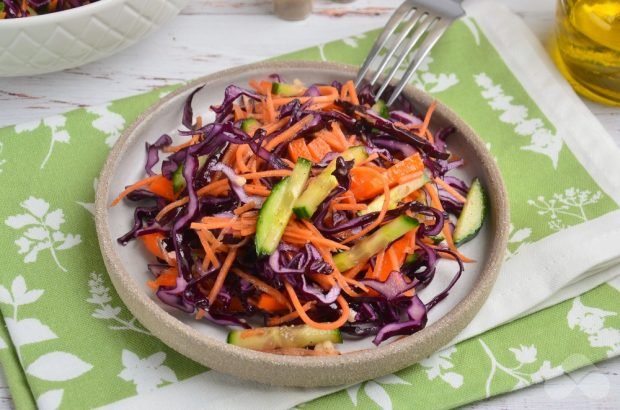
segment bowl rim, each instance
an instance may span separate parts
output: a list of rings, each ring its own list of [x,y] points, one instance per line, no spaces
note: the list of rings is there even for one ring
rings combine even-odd
[[[281,62],[261,62],[224,70],[196,79],[170,94],[145,111],[124,131],[109,155],[101,172],[96,197],[96,230],[105,264],[114,285],[121,298],[135,315],[135,311],[149,313],[138,318],[151,332],[177,351],[211,368],[242,378],[269,384],[292,386],[330,386],[362,381],[402,369],[431,354],[447,344],[469,323],[487,298],[497,277],[504,257],[508,236],[509,211],[506,191],[497,165],[481,139],[463,120],[438,100],[436,110],[450,120],[477,155],[487,177],[487,189],[492,210],[489,223],[493,226],[487,261],[468,295],[435,323],[414,334],[388,344],[335,356],[309,358],[269,354],[235,346],[205,335],[183,323],[167,312],[138,287],[124,267],[115,249],[117,243],[111,236],[108,226],[108,200],[111,180],[124,147],[137,137],[136,132],[143,122],[174,98],[200,85],[252,72],[271,73],[283,69],[337,70],[354,77],[358,67],[337,63],[302,61]],[[409,98],[425,106],[437,99],[409,85],[405,91]]]
[[[7,28],[20,28],[27,25],[32,26],[39,24],[40,25],[48,23],[61,23],[74,18],[78,18],[83,15],[91,15],[95,14],[99,11],[112,7],[119,3],[125,3],[130,0],[99,0],[99,1],[66,10],[32,16],[27,17],[6,19],[0,20],[0,30]]]

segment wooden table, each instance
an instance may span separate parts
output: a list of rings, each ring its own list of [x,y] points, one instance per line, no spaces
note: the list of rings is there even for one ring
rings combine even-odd
[[[0,79],[0,127],[35,119],[85,106],[102,104],[108,101],[140,93],[163,85],[176,83],[230,67],[257,61],[305,47],[359,33],[382,26],[400,0],[359,0],[346,5],[327,0],[315,0],[315,13],[303,22],[286,22],[271,16],[271,0],[193,0],[179,17],[140,43],[110,58],[78,68],[52,74],[33,77]],[[475,404],[469,408],[558,408],[583,409],[620,407],[620,357],[596,365],[595,369],[588,369],[571,374],[570,378],[561,378]],[[555,1],[549,0],[497,0],[521,15],[543,42],[547,40],[553,27]],[[610,381],[610,392],[605,398],[596,400],[588,397],[588,386],[581,384],[582,390],[575,389],[565,400],[552,399],[545,390],[550,386],[569,388],[591,371],[605,375]],[[586,103],[620,145],[620,109]],[[12,407],[10,393],[0,371],[0,410]]]

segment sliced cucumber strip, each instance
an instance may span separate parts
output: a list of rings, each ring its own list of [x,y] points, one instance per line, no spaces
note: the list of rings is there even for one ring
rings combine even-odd
[[[300,195],[305,185],[310,173],[312,163],[304,158],[299,158],[290,177],[285,178],[275,185],[267,198],[260,211],[258,216],[255,239],[256,251],[258,256],[267,255],[271,255],[276,249],[292,214],[293,205]]]
[[[390,190],[390,201],[388,209],[392,209],[396,208],[401,200],[422,187],[431,179],[424,173],[420,177],[403,184],[395,187]],[[372,212],[377,212],[382,209],[384,201],[384,195],[382,194],[378,196],[369,204],[367,209],[359,212],[360,215],[366,214]]]
[[[367,260],[371,257],[387,247],[392,242],[398,239],[419,225],[417,220],[406,215],[402,215],[380,228],[370,236],[357,242],[351,249],[337,254],[333,258],[338,270],[342,272],[350,269],[362,262]]]
[[[316,211],[318,207],[334,188],[338,187],[338,182],[332,174],[336,168],[336,160],[333,160],[315,179],[311,181],[308,187],[303,193],[294,206],[294,212],[300,218],[307,219],[311,217]],[[361,146],[356,146],[348,149],[341,154],[344,160],[354,160],[356,164],[362,161],[368,157],[365,147]]]
[[[256,350],[267,350],[281,348],[302,348],[314,346],[322,342],[342,343],[342,335],[338,329],[330,330],[317,329],[306,325],[292,326],[268,327],[242,330],[237,330],[229,332],[227,342],[234,345]]]
[[[305,89],[302,86],[293,84],[281,83],[273,82],[271,92],[273,94],[285,97],[293,97],[301,95]]]
[[[467,195],[465,204],[461,213],[457,221],[453,236],[455,244],[459,245],[473,239],[481,228],[485,218],[487,203],[487,198],[486,193],[477,177],[473,182]]]

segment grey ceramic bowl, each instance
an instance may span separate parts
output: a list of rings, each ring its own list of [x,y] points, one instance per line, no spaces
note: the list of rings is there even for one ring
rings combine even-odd
[[[467,180],[478,175],[488,191],[490,211],[484,228],[475,240],[463,246],[462,251],[478,261],[468,266],[462,278],[449,296],[430,313],[428,326],[416,334],[401,338],[394,338],[378,347],[373,346],[368,340],[346,342],[343,355],[323,357],[296,357],[270,354],[228,345],[225,340],[227,329],[197,321],[188,315],[171,311],[157,301],[145,284],[148,279],[146,267],[148,257],[138,244],[131,243],[125,247],[118,245],[115,239],[131,227],[133,210],[124,203],[110,209],[109,204],[124,186],[144,177],[144,142],[154,140],[163,133],[173,133],[179,125],[184,101],[189,93],[198,86],[205,84],[194,100],[194,113],[206,113],[210,104],[220,103],[224,88],[230,84],[246,84],[251,78],[263,78],[272,73],[279,73],[289,79],[298,78],[307,83],[349,79],[354,77],[356,68],[337,64],[306,62],[272,62],[255,64],[224,71],[204,77],[167,96],[143,114],[124,133],[110,154],[100,177],[96,203],[96,225],[103,257],[111,279],[120,297],[142,324],[168,345],[188,357],[213,369],[243,378],[274,385],[293,386],[330,386],[357,382],[397,371],[426,357],[445,345],[467,325],[485,301],[494,283],[503,259],[507,240],[508,210],[505,189],[497,166],[484,144],[469,126],[444,105],[438,104],[431,123],[432,131],[448,124],[454,125],[458,131],[450,138],[450,148],[468,161],[463,175]],[[442,289],[450,278],[453,267],[444,266],[439,270],[433,283],[420,294],[423,300]],[[405,92],[420,112],[425,112],[433,97],[409,87]]]

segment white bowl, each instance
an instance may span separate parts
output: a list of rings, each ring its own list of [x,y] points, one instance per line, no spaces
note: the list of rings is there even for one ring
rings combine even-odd
[[[113,54],[131,45],[175,16],[190,0],[100,0],[98,2],[68,10],[43,15],[12,19],[0,20],[0,77],[22,76],[48,73],[82,65]]]

